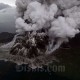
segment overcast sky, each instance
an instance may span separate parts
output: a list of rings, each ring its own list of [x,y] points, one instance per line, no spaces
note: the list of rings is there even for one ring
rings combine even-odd
[[[0,3],[4,3],[12,6],[15,6],[15,1],[17,0],[0,0]]]

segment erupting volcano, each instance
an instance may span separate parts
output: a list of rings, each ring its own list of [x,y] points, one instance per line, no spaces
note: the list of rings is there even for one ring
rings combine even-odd
[[[75,37],[75,35],[79,33],[80,17],[80,7],[79,5],[80,1],[78,0],[73,0],[73,3],[72,0],[18,0],[16,1],[17,11],[16,28],[16,33],[17,35],[13,45],[12,46],[9,54],[13,56],[10,59],[14,57],[16,59],[13,61],[17,62],[18,60],[20,64],[30,64],[31,66],[34,65],[36,66],[39,65],[47,64],[52,61],[55,60],[54,55],[56,50],[58,50],[62,43],[67,42],[70,40],[68,39]]]

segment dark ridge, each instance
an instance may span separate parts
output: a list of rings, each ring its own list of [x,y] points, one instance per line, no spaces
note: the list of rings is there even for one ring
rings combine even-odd
[[[1,34],[0,32],[0,43],[7,43],[11,41],[12,41],[12,40],[14,37],[15,33],[2,32]]]
[[[80,33],[78,34],[73,38],[68,40],[70,41],[67,43],[63,43],[62,46],[64,48],[80,48]]]

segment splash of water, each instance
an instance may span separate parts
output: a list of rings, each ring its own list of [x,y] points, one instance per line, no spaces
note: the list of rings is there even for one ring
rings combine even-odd
[[[15,35],[12,41],[8,43],[1,46],[0,48],[3,49],[9,49],[13,46],[16,39],[17,35]]]

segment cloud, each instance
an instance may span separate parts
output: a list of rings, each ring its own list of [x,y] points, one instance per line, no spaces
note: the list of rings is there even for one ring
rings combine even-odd
[[[65,9],[71,8],[71,7],[80,5],[80,0],[56,0],[57,3],[56,3],[60,8]]]
[[[9,7],[1,10],[0,11],[0,32],[15,32],[15,18],[16,20],[15,13],[16,12],[15,8]]]
[[[7,4],[11,6],[15,6],[15,0],[0,0],[0,4],[1,3]]]
[[[78,25],[80,25],[80,11],[78,12],[77,10],[77,13],[75,8],[72,10],[70,10],[69,15],[65,17],[65,14],[63,12],[63,10],[61,10],[64,15],[64,16],[58,15],[55,19],[55,16],[60,8],[65,9],[67,9],[80,4],[80,1],[78,0],[55,0],[57,1],[56,4],[55,4],[53,0],[50,0],[51,1],[48,0],[49,1],[45,0],[43,1],[43,5],[40,1],[42,0],[17,0],[16,2],[18,15],[18,19],[16,20],[16,24],[17,32],[20,33],[23,31],[32,31],[34,32],[38,30],[45,29],[46,32],[50,39],[52,45],[50,45],[51,47],[49,48],[49,45],[47,50],[50,49],[51,48],[50,52],[46,51],[49,53],[51,53],[55,50],[58,49],[60,45],[64,42],[67,42],[69,39],[70,38],[76,37],[74,36],[80,32],[79,29]],[[53,1],[52,2],[52,3],[50,2]],[[50,3],[52,4],[48,4]],[[56,41],[56,45],[55,43]]]
[[[11,6],[1,3],[0,4],[0,10],[6,8],[7,8]]]

